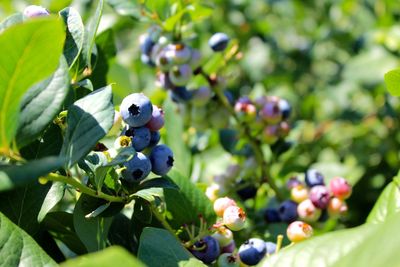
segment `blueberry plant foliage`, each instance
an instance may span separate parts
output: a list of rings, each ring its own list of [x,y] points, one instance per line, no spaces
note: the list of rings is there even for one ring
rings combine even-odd
[[[40,7],[24,1],[0,3],[0,176],[0,266],[118,266],[394,266],[400,265],[397,249],[400,244],[393,236],[400,221],[400,177],[396,175],[398,166],[397,113],[400,107],[399,100],[386,94],[384,84],[393,96],[400,96],[400,71],[396,67],[400,40],[394,22],[400,10],[389,1],[339,4],[328,0],[311,3],[280,1],[179,1],[175,0],[137,1],[118,0],[66,1],[44,1]]]

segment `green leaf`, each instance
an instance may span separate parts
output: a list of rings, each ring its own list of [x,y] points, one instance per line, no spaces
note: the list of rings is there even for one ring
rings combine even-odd
[[[63,147],[60,154],[66,156],[66,166],[69,167],[76,163],[90,151],[100,139],[104,137],[111,128],[113,124],[114,114],[114,107],[112,103],[112,91],[110,86],[108,86],[97,90],[83,98],[77,101],[68,109],[67,122],[68,127],[65,134]]]
[[[185,8],[188,10],[188,13],[193,21],[197,21],[197,22],[205,19],[211,16],[213,12],[213,8],[211,7],[206,6],[199,3],[195,3],[191,5],[189,5]]]
[[[42,185],[37,182],[33,182],[21,188],[14,190],[0,193],[0,212],[1,212],[17,225],[23,229],[32,236],[34,236],[40,231],[40,227],[37,218],[43,202],[50,188],[50,184]]]
[[[25,164],[21,165],[16,165],[1,167],[0,170],[0,191],[8,190],[12,189],[16,187],[22,186],[35,181],[41,176],[44,176],[52,171],[56,170],[62,166],[64,159],[57,157],[48,157],[37,160],[31,161]]]
[[[66,59],[69,66],[73,66],[82,50],[84,42],[84,37],[85,31],[83,23],[80,15],[78,11],[71,7],[67,7],[60,11],[59,14],[63,19],[66,26],[66,32],[67,34],[64,49],[64,55]]]
[[[388,72],[384,75],[384,80],[387,88],[390,94],[394,96],[400,96],[400,69],[396,69]]]
[[[107,2],[119,15],[126,16],[130,16],[138,19],[142,17],[140,10],[140,5],[134,1],[126,0],[107,0]]]
[[[67,247],[78,255],[87,253],[86,247],[84,245],[78,237],[75,231],[73,223],[73,214],[61,211],[53,212],[48,213],[40,225],[45,229],[50,232],[51,236],[56,239],[64,243]]]
[[[37,220],[40,222],[44,219],[47,213],[56,205],[61,201],[64,195],[65,191],[65,184],[61,182],[53,182],[53,183],[45,198],[38,215]]]
[[[141,198],[149,202],[151,202],[155,201],[155,197],[161,197],[163,196],[163,192],[162,188],[156,188],[152,187],[154,188],[149,188],[140,190],[133,194],[133,196]]]
[[[86,206],[91,204],[86,202],[91,200],[83,195],[82,194],[75,206],[73,217],[74,225],[77,234],[80,239],[84,244],[89,252],[97,251],[103,249],[107,246],[107,239],[108,231],[111,225],[112,221],[112,217],[108,218],[98,216],[96,217],[88,218],[84,217],[89,213]]]
[[[178,186],[180,190],[179,191],[173,190],[164,190],[164,194],[167,211],[171,214],[172,218],[168,218],[171,220],[171,224],[176,230],[184,224],[193,223],[198,226],[200,222],[198,216],[202,215],[209,225],[214,224],[216,217],[212,204],[202,191],[195,186],[189,179],[181,175],[175,171],[171,171],[169,176]]]
[[[87,267],[110,266],[126,266],[145,267],[145,265],[138,260],[131,254],[123,248],[116,246],[112,246],[100,252],[93,253],[73,259],[67,261],[61,264],[61,267]]]
[[[57,265],[30,236],[10,221],[7,217],[0,213],[0,266],[25,266],[40,267],[44,266],[48,267]]]
[[[163,109],[165,114],[165,130],[166,136],[165,140],[166,144],[170,147],[174,154],[174,165],[173,169],[178,170],[182,175],[189,176],[190,174],[191,158],[191,154],[188,148],[183,140],[184,128],[183,117],[179,114],[177,114],[176,107],[172,102],[172,101],[168,99],[164,103]]]
[[[84,57],[87,65],[90,70],[92,69],[92,62],[91,60],[93,48],[95,45],[96,35],[101,18],[103,10],[104,5],[104,1],[103,0],[99,0],[97,6],[96,10],[94,14],[87,25],[86,30],[85,29],[86,36],[83,49]]]
[[[196,265],[189,265],[191,266],[206,266],[194,258],[178,241],[171,233],[163,229],[149,227],[145,227],[143,231],[140,240],[138,255],[139,259],[149,266],[155,267],[160,266],[181,266],[189,261]]]
[[[142,198],[139,198],[135,200],[133,212],[133,217],[135,218],[144,224],[150,224],[152,220],[152,211],[151,204]]]
[[[39,136],[39,135],[54,118],[60,110],[69,90],[69,82],[68,67],[63,56],[61,57],[58,69],[56,71],[51,77],[31,87],[26,94],[22,97],[19,122],[19,126],[17,134],[17,142],[20,147],[27,145]]]
[[[9,146],[17,130],[20,104],[21,98],[24,94],[32,85],[49,76],[56,68],[59,62],[64,42],[65,34],[61,22],[55,18],[40,18],[10,27],[0,35],[0,46],[5,53],[0,53],[0,60],[2,68],[0,70],[0,111],[0,152],[9,153]]]
[[[108,239],[111,245],[116,245],[121,246],[131,252],[136,254],[138,247],[138,241],[134,235],[133,226],[131,221],[128,217],[121,213],[115,215],[108,234]]]
[[[315,237],[297,244],[289,248],[281,250],[279,253],[263,261],[259,266],[274,266],[278,267],[282,266],[303,267],[318,267],[343,266],[362,267],[369,266],[373,267],[388,266],[400,266],[400,257],[398,257],[398,248],[400,245],[400,239],[393,237],[393,233],[396,233],[400,222],[400,213],[397,213],[383,223],[375,224],[365,224],[356,228],[342,230]],[[377,244],[379,244],[379,253],[377,253]]]
[[[395,177],[393,181],[389,184],[388,184],[379,197],[369,215],[368,214],[367,223],[380,223],[386,221],[387,219],[400,212],[400,177]]]
[[[146,180],[139,185],[139,190],[149,188],[163,188],[168,189],[179,190],[179,187],[171,180],[167,177],[162,177],[158,178],[154,178]]]
[[[23,21],[23,14],[21,13],[15,13],[6,18],[5,20],[0,23],[0,33],[10,27],[16,24],[24,22]]]

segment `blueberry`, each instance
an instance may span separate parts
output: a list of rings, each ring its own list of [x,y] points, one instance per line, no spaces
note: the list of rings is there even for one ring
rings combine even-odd
[[[169,72],[169,76],[170,80],[174,85],[179,86],[184,86],[188,83],[192,76],[192,71],[191,67],[187,64],[182,64],[184,65],[177,65],[173,67],[172,68]]]
[[[172,44],[167,46],[166,49],[166,56],[171,59],[173,63],[178,64],[182,64],[186,63],[190,60],[191,56],[191,49],[187,46],[183,44],[179,43],[177,44]]]
[[[207,236],[198,241],[193,245],[193,249],[191,249],[191,253],[198,259],[202,261],[207,264],[211,263],[217,259],[220,253],[220,248],[217,240],[210,236]]]
[[[285,200],[287,201],[282,202],[278,209],[279,213],[279,215],[282,221],[290,223],[296,220],[298,216],[297,211],[297,203],[294,202],[290,200]]]
[[[30,5],[25,8],[23,12],[24,17],[29,18],[31,18],[43,16],[49,16],[50,14],[48,10],[41,6],[34,5]]]
[[[268,123],[274,124],[279,122],[282,118],[282,113],[278,103],[279,103],[279,100],[271,99],[264,104],[259,113],[260,117],[265,121]]]
[[[278,209],[272,208],[267,208],[264,212],[264,218],[267,223],[274,223],[281,222],[281,220]]]
[[[199,50],[193,49],[192,49],[191,53],[191,57],[188,63],[191,67],[194,70],[200,66],[201,62],[201,54]]]
[[[266,249],[266,254],[269,255],[274,254],[276,251],[276,244],[272,242],[268,242],[270,241],[266,242],[265,241]]]
[[[152,130],[151,135],[149,146],[153,146],[157,145],[160,140],[161,137],[159,131],[153,131]]]
[[[192,95],[192,91],[187,90],[186,87],[182,86],[178,86],[180,87],[175,87],[175,88],[171,90],[171,96],[172,100],[178,103],[184,103],[192,99],[193,93]]]
[[[317,207],[317,208],[324,209],[328,206],[330,199],[330,193],[326,187],[322,185],[317,185],[313,187],[312,187],[309,194],[309,198],[313,204],[313,205]]]
[[[126,168],[122,173],[123,178],[129,182],[138,182],[142,180],[148,176],[151,170],[151,163],[149,159],[143,154],[139,152],[137,152],[133,158],[124,164]]]
[[[236,192],[240,198],[244,201],[245,200],[250,199],[255,197],[257,193],[257,188],[253,185],[249,185],[241,189]]]
[[[291,106],[288,101],[284,99],[280,99],[278,103],[279,108],[282,114],[282,119],[284,119],[284,120],[289,118],[292,110]]]
[[[140,47],[142,54],[143,54],[150,57],[151,52],[153,47],[155,44],[155,43],[151,38],[150,36],[146,34],[147,35],[142,35],[140,38]]]
[[[165,49],[163,49],[157,56],[155,61],[158,68],[162,71],[167,72],[171,69],[172,65],[172,60],[168,57]]]
[[[264,257],[266,253],[266,247],[265,243],[262,239],[256,238],[252,238],[246,241],[240,246],[238,254],[241,261],[245,264],[252,266],[258,264]]]
[[[302,182],[297,178],[299,177],[294,176],[292,177],[287,181],[286,185],[289,190],[290,190],[295,187],[302,184]]]
[[[145,149],[145,148],[149,146],[151,137],[150,130],[146,127],[139,127],[137,128],[131,127],[123,133],[127,136],[131,137],[132,143],[132,147],[137,151],[141,151]]]
[[[120,106],[120,111],[122,118],[129,126],[136,127],[140,127],[145,125],[151,119],[153,107],[149,99],[144,94],[140,93],[131,94],[124,98]]]
[[[219,256],[218,261],[218,267],[239,267],[240,265],[238,260],[237,255],[233,255],[232,253],[223,253]]]
[[[307,199],[298,204],[297,211],[299,218],[307,222],[316,222],[319,218],[321,215],[321,210],[316,207],[310,199]]]
[[[230,38],[224,33],[219,32],[212,35],[208,42],[209,45],[214,52],[217,52],[225,50],[230,40]]]
[[[174,160],[173,155],[173,153],[169,147],[165,145],[156,145],[151,152],[150,157],[149,157],[152,164],[152,172],[158,175],[164,175],[169,172],[173,165]]]
[[[212,94],[210,87],[206,86],[202,86],[195,90],[193,94],[192,103],[197,106],[203,106],[207,104],[211,98]]]
[[[352,192],[352,188],[350,184],[347,181],[347,180],[341,177],[335,177],[333,178],[332,178],[329,184],[330,188],[331,191],[334,196],[341,199],[346,199],[350,196]]]
[[[142,54],[141,57],[141,61],[142,63],[147,65],[151,67],[154,67],[155,65],[153,61],[152,61],[150,57],[144,54]]]
[[[308,169],[305,174],[305,184],[306,182],[307,186],[312,187],[318,185],[324,185],[324,177],[321,173],[314,169]]]
[[[221,253],[233,253],[236,247],[235,242],[233,239],[228,245],[221,248]]]
[[[153,104],[153,109],[152,116],[150,120],[146,125],[147,128],[152,131],[157,131],[161,129],[164,125],[164,114],[163,110],[154,105]]]

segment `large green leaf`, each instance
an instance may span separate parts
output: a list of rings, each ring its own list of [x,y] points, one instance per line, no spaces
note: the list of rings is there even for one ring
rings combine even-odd
[[[59,12],[60,15],[63,19],[66,26],[67,34],[64,49],[64,55],[66,59],[69,66],[71,66],[74,64],[83,48],[85,32],[84,26],[80,15],[78,11],[71,7],[67,7]]]
[[[87,253],[87,249],[78,237],[75,230],[73,223],[73,214],[60,211],[52,212],[48,213],[42,222],[41,225],[44,229],[50,233],[53,238],[59,240],[64,243],[67,247],[78,255]]]
[[[190,151],[183,140],[184,128],[183,119],[181,115],[176,112],[176,107],[171,100],[165,100],[163,109],[165,114],[165,121],[166,137],[165,141],[167,145],[171,148],[174,154],[175,159],[173,168],[181,173],[186,176],[190,176],[191,156]]]
[[[367,223],[380,223],[386,221],[387,219],[400,212],[400,176],[394,178],[394,180],[388,185],[386,187],[376,202],[374,206],[367,219]]]
[[[167,231],[163,229],[147,227],[143,231],[140,240],[138,255],[138,258],[149,266],[155,267],[158,266],[184,266],[189,260],[191,264],[187,266],[206,266],[199,261],[193,258],[193,257],[172,234]]]
[[[394,237],[392,233],[396,233],[400,222],[400,213],[397,213],[383,223],[375,224],[366,224],[355,228],[337,231],[313,238],[295,245],[287,249],[284,249],[277,254],[264,261],[260,266],[271,266],[278,267],[282,266],[301,267],[317,267],[342,266],[363,267],[400,266],[400,257],[398,257],[398,249],[400,245],[400,239]],[[379,244],[379,253],[377,253],[377,244]]]
[[[25,186],[11,191],[3,192],[0,195],[0,211],[8,217],[12,221],[17,225],[23,229],[32,236],[34,236],[40,231],[40,227],[37,218],[43,202],[47,193],[50,188],[50,184],[46,185],[39,184],[38,182],[33,182]]]
[[[116,246],[112,246],[100,252],[93,253],[73,259],[67,261],[61,264],[62,267],[100,267],[98,266],[106,267],[123,266],[142,267],[146,266],[138,260],[131,254],[123,248]]]
[[[24,94],[32,85],[49,76],[56,68],[58,64],[64,42],[65,34],[61,22],[55,18],[44,18],[42,19],[37,19],[13,26],[4,31],[0,36],[0,43],[3,53],[0,53],[0,89],[0,152],[8,152],[10,143],[14,137],[17,129],[20,104],[21,98]]]
[[[111,225],[112,221],[112,217],[107,218],[98,216],[96,217],[86,218],[85,215],[94,210],[88,210],[88,206],[91,206],[91,203],[86,203],[91,200],[86,195],[82,195],[75,206],[73,217],[75,231],[80,239],[84,244],[89,252],[97,251],[105,248],[107,244],[107,239],[108,231]]]
[[[114,107],[112,103],[112,91],[110,86],[108,86],[97,90],[83,98],[77,101],[68,109],[67,122],[67,128],[64,139],[64,143],[61,152],[66,158],[66,165],[69,167],[77,162],[89,152],[102,137],[104,137],[113,125],[114,111]]]
[[[57,157],[47,157],[37,160],[31,161],[25,164],[21,165],[13,165],[2,167],[0,169],[0,191],[9,190],[16,187],[22,186],[35,181],[41,176],[44,176],[52,171],[56,170],[62,166],[64,159]]]
[[[391,94],[394,96],[400,96],[400,69],[396,69],[388,72],[384,75],[384,78],[386,86],[390,94]]]
[[[84,58],[87,65],[90,70],[92,69],[92,52],[95,45],[95,42],[97,30],[100,23],[100,21],[102,14],[104,5],[104,1],[103,0],[99,0],[94,14],[87,25],[85,32],[85,39],[83,48]]]
[[[51,77],[31,87],[21,101],[21,108],[19,122],[19,126],[17,134],[17,142],[20,148],[21,147],[29,143],[39,136],[39,135],[53,119],[60,110],[68,92],[69,86],[68,66],[63,56],[61,57],[58,69],[56,71]]]
[[[198,216],[202,215],[209,225],[215,223],[216,217],[213,207],[210,201],[201,190],[196,187],[190,180],[190,179],[181,175],[175,171],[171,171],[169,176],[178,186],[180,191],[167,189],[163,191],[168,212],[171,214],[172,218],[168,218],[172,226],[177,229],[184,224],[192,223],[199,225],[200,221]]]
[[[10,221],[7,217],[0,213],[0,266],[9,267],[18,266],[22,267],[26,266],[33,267],[43,267],[58,266],[30,236]]]

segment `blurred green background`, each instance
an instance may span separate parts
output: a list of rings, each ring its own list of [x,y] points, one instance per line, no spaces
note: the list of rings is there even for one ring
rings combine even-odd
[[[398,60],[400,48],[400,5],[391,0],[381,1],[366,0],[362,1],[332,1],[328,0],[310,1],[273,1],[236,0],[205,2],[214,8],[210,18],[188,26],[185,32],[193,47],[200,47],[206,59],[211,55],[206,42],[213,32],[222,31],[238,40],[242,58],[229,65],[225,72],[228,79],[227,87],[237,96],[247,94],[256,95],[262,93],[286,97],[295,109],[291,119],[293,129],[289,139],[295,143],[293,149],[281,156],[279,162],[271,166],[276,179],[282,179],[294,173],[300,173],[313,166],[329,177],[342,175],[355,184],[354,192],[348,203],[350,212],[343,223],[347,226],[359,225],[363,222],[382,189],[398,171],[399,161],[399,99],[387,94],[383,81],[384,73],[400,65]],[[118,53],[108,66],[108,83],[114,83],[115,103],[119,103],[124,96],[134,91],[146,91],[156,103],[165,97],[165,93],[154,85],[155,71],[141,63],[138,38],[151,24],[148,20],[138,20],[138,10],[134,1],[107,0],[113,7],[107,5],[100,25],[99,33],[112,29]],[[94,1],[78,0],[9,1],[1,0],[0,5],[0,20],[14,12],[21,11],[27,4],[38,4],[46,7],[52,12],[56,13],[63,8],[71,5],[78,9],[85,20]],[[225,170],[222,168],[204,173],[204,178]],[[215,143],[211,142],[205,150],[212,150]]]

